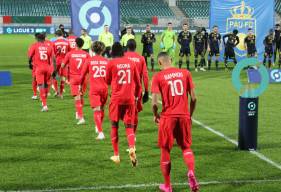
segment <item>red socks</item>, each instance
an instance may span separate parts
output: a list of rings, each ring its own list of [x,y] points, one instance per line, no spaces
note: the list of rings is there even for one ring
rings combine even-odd
[[[76,111],[78,115],[79,119],[83,118],[83,106],[80,99],[79,100],[75,100],[75,103]]]
[[[129,148],[131,148],[135,147],[135,138],[134,129],[132,128],[126,128],[127,141],[128,141]]]
[[[94,114],[94,120],[97,127],[99,133],[102,132],[102,115],[101,111],[95,111]]]
[[[183,151],[183,156],[185,163],[187,166],[189,170],[189,171],[193,171],[194,173],[194,166],[195,168],[194,163],[195,165],[194,161],[194,157],[193,153],[191,149],[186,149],[184,150]]]
[[[60,93],[58,94],[62,95],[63,93],[63,92],[65,85],[65,81],[61,80],[60,85]]]
[[[33,79],[32,83],[33,95],[36,96],[37,96],[37,81]]]
[[[171,165],[170,156],[170,151],[168,149],[162,148],[161,151],[161,155],[160,166],[162,173],[163,176],[165,181],[165,186],[168,187],[171,185],[170,178]]]
[[[56,79],[53,79],[53,82],[52,82],[56,93],[58,93],[58,83]]]
[[[119,155],[118,140],[118,128],[113,126],[112,125],[111,134],[111,140],[114,153],[115,156]]]
[[[40,88],[40,96],[42,103],[43,107],[47,105],[47,97],[46,93],[47,89],[45,88]]]

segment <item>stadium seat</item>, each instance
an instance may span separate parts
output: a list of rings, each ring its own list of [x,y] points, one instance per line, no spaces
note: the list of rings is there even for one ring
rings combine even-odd
[[[178,0],[177,3],[177,5],[183,12],[188,18],[204,18],[209,17],[209,15],[210,1],[202,0],[192,1],[182,0]]]

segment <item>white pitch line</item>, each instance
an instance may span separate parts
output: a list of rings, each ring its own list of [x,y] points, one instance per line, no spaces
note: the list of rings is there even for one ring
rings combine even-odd
[[[47,189],[29,190],[0,190],[0,192],[51,192],[72,191],[76,191],[91,190],[95,191],[102,190],[108,190],[125,189],[129,189],[148,188],[157,187],[161,184],[157,183],[150,183],[148,184],[133,184],[119,185],[105,186],[107,185],[102,186],[98,186],[80,187],[59,188],[55,189],[56,188],[51,189]],[[243,180],[223,181],[210,181],[202,182],[198,183],[202,186],[213,185],[223,185],[252,184],[270,183],[275,182],[281,182],[281,179],[273,179],[269,180]],[[188,186],[188,184],[186,183],[174,183],[173,186]]]
[[[212,128],[197,120],[193,118],[192,117],[193,122],[205,129],[211,132],[220,137],[221,137],[227,141],[237,146],[238,146],[238,142],[228,137],[222,133]],[[280,170],[281,170],[281,166],[280,164],[275,162],[267,157],[261,153],[256,151],[248,151],[252,154],[256,156],[260,159],[266,162],[272,166]],[[162,102],[160,101],[157,102],[162,105]],[[148,97],[152,98],[151,96]]]

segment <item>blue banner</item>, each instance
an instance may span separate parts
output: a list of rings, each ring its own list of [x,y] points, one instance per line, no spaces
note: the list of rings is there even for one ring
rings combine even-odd
[[[239,36],[240,43],[235,49],[236,55],[238,60],[239,60],[246,56],[246,51],[244,45],[244,38],[246,37],[248,28],[252,28],[256,36],[256,44],[258,56],[259,60],[261,61],[263,57],[264,49],[263,41],[269,30],[273,28],[274,24],[274,0],[227,0],[229,1],[221,0],[211,0],[210,21],[210,29],[215,25],[219,26],[220,33],[224,34],[229,33],[233,31],[233,29],[237,29],[239,32],[238,36]],[[224,50],[222,50],[221,55],[224,55]]]
[[[7,26],[3,27],[3,33],[6,34],[33,34],[38,33],[45,32],[49,34],[51,31],[51,27],[42,27],[26,26]]]
[[[71,18],[73,31],[76,36],[81,36],[81,29],[83,28],[87,30],[89,35],[91,36],[93,40],[97,40],[100,33],[103,32],[104,25],[108,25],[110,28],[110,32],[114,35],[115,41],[119,40],[120,15],[119,0],[71,0]]]
[[[269,77],[270,83],[281,83],[281,69],[270,69],[272,70],[268,70]],[[248,82],[251,83],[260,83],[261,81],[261,76],[258,70],[253,69],[249,69],[248,72]]]

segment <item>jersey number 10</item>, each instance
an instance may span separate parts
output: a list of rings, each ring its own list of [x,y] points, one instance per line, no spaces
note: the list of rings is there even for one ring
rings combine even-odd
[[[173,81],[171,80],[172,81],[168,81],[168,83],[170,87],[171,93],[173,97],[176,96],[180,96],[184,94],[184,91],[183,84],[182,80],[178,79]]]

